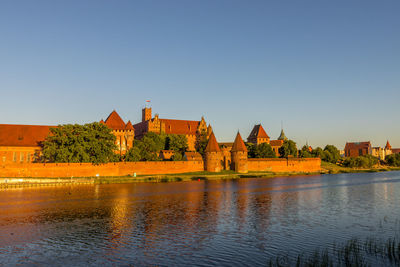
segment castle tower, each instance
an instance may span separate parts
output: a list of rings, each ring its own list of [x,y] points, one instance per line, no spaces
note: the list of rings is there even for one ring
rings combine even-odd
[[[222,153],[220,148],[216,140],[214,133],[211,133],[207,146],[205,150],[205,170],[211,172],[220,172],[222,169],[222,163],[221,165],[222,157]]]
[[[151,107],[146,107],[142,109],[142,122],[151,120],[152,116],[152,111]]]
[[[232,165],[231,169],[235,170],[235,172],[242,173],[247,173],[248,171],[248,162],[247,149],[245,145],[239,132],[238,132],[231,150]]]
[[[387,141],[384,151],[384,157],[389,155],[393,154],[392,148],[388,140]]]

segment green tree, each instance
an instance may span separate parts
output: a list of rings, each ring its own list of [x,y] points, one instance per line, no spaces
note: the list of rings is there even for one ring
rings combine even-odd
[[[111,129],[102,124],[96,122],[93,123],[82,125],[75,124],[61,125],[59,127],[50,129],[50,134],[43,143],[43,157],[45,161],[52,162],[69,162],[73,163],[84,162],[88,162],[97,164],[120,160],[118,155],[113,152],[118,148],[114,145],[115,137],[112,133]]]
[[[252,143],[249,142],[245,143],[245,144],[248,151],[248,158],[255,158],[256,152],[256,145]]]
[[[207,147],[208,141],[207,132],[203,130],[199,135],[196,141],[195,146],[196,151],[200,153],[203,157],[204,156],[206,147]]]
[[[263,143],[256,146],[255,147],[254,157],[257,158],[275,158],[276,156],[276,155],[272,148],[270,144],[264,143]]]
[[[299,157],[304,158],[311,158],[314,156],[309,152],[309,148],[305,145],[304,145],[299,152]]]
[[[172,150],[174,151],[174,155],[171,160],[178,161],[183,160],[183,156],[188,147],[187,137],[185,135],[169,134],[171,135],[167,135],[166,139],[165,148],[168,150]]]
[[[400,154],[392,154],[387,156],[386,155],[385,160],[389,166],[398,167],[400,167]]]
[[[134,148],[135,146],[139,152],[141,161],[159,161],[159,151],[164,149],[165,147],[165,142],[166,136],[164,135],[159,135],[152,132],[149,132],[145,134],[141,140],[135,140],[134,144]]]
[[[281,158],[285,158],[290,156],[297,157],[298,152],[297,150],[296,143],[292,140],[285,140],[283,144],[279,149],[278,151],[280,155]]]
[[[125,161],[129,162],[133,162],[140,161],[142,158],[140,149],[136,146],[134,146],[127,151],[125,155]]]
[[[322,159],[322,157],[324,157],[323,153],[324,155],[324,153],[323,149],[320,147],[316,147],[318,148],[313,149],[312,154],[314,157],[318,157]]]
[[[328,162],[335,163],[340,159],[340,152],[335,146],[331,145],[326,145],[324,149],[324,150],[325,153],[323,161],[324,160]]]

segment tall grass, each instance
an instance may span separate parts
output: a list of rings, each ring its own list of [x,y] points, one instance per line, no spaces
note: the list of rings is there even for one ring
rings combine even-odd
[[[395,238],[391,238],[384,240],[373,238],[368,238],[364,241],[357,239],[352,239],[340,244],[333,244],[330,249],[317,249],[309,255],[301,254],[296,257],[290,257],[287,255],[279,256],[269,259],[268,266],[277,266],[281,267],[286,266],[294,266],[301,267],[318,266],[322,267],[335,266],[350,266],[354,267],[375,266],[400,266],[400,241]]]

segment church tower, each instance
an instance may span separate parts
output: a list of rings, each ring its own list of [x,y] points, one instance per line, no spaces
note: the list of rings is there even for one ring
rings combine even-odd
[[[247,152],[248,152],[246,147],[239,132],[238,132],[231,150],[232,165],[231,169],[235,170],[235,172],[242,173],[247,173],[248,171],[248,157]]]
[[[142,122],[151,120],[152,116],[152,111],[151,107],[146,107],[142,109]]]
[[[221,164],[222,158],[222,153],[220,148],[216,140],[214,133],[211,133],[207,146],[205,150],[205,170],[211,172],[220,172],[222,169],[222,162]]]

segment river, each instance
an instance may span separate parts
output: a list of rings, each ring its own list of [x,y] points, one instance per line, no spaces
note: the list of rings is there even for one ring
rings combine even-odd
[[[394,237],[400,230],[400,172],[324,175],[295,177],[255,178],[232,180],[159,183],[144,183],[17,188],[0,190],[0,265],[41,266],[84,266],[115,265],[134,266],[153,265],[168,266],[175,265],[221,266],[244,265],[251,266],[266,265],[270,257],[283,254],[293,255],[310,252],[319,247],[324,247],[353,238],[377,237],[382,238]]]

